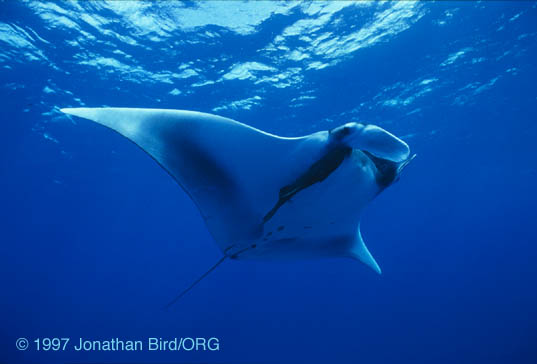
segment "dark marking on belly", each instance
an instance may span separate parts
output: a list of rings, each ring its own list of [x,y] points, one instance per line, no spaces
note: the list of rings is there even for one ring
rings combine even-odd
[[[346,157],[348,157],[352,152],[352,148],[345,145],[339,145],[334,147],[333,147],[320,159],[312,165],[310,167],[307,171],[298,177],[292,184],[282,187],[279,192],[279,198],[274,207],[267,213],[263,219],[264,224],[265,223],[270,220],[281,206],[292,198],[296,194],[302,190],[316,183],[324,181],[327,177],[339,167]]]
[[[312,226],[304,226],[304,229],[312,229]]]
[[[283,226],[279,226],[277,229],[277,231],[283,231],[285,227]]]

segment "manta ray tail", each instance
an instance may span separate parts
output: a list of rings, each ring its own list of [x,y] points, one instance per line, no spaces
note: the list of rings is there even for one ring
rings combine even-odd
[[[378,264],[373,257],[367,248],[363,240],[359,226],[358,228],[357,234],[353,245],[350,251],[351,257],[355,259],[360,261],[372,269],[379,274],[381,274],[381,270]]]
[[[176,297],[165,306],[164,305],[164,309],[168,309],[180,299],[196,285],[200,282],[213,271],[222,263],[228,258],[228,255],[225,255],[218,261],[202,275],[189,286],[178,294]]]

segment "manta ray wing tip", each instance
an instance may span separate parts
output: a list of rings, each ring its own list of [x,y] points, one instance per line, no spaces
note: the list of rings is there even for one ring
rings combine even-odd
[[[380,267],[376,261],[374,261],[375,264],[370,267],[377,273],[377,274],[382,275],[382,271]]]
[[[359,228],[352,247],[350,253],[351,257],[359,261],[360,261],[380,275],[383,274],[380,267],[372,255],[367,248],[364,242]]]
[[[78,109],[74,108],[60,108],[59,111],[65,114],[72,115],[74,115],[74,112]]]

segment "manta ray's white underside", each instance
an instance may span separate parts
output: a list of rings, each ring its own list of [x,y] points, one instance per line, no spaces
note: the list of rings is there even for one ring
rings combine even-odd
[[[177,110],[114,108],[66,108],[64,113],[88,119],[111,128],[136,144],[159,163],[189,195],[198,207],[215,241],[226,256],[239,259],[285,259],[330,256],[344,256],[358,259],[379,273],[380,269],[363,242],[359,228],[360,216],[364,207],[384,188],[379,185],[379,160],[394,166],[397,173],[409,158],[409,148],[404,142],[381,128],[351,123],[335,129],[295,138],[284,138],[264,132],[233,120],[205,113]]]

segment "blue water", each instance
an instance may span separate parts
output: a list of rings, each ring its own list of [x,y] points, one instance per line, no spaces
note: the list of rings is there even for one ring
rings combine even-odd
[[[369,3],[231,2],[177,3],[0,1],[0,95],[2,111],[0,169],[0,363],[537,363],[537,123],[537,72],[537,7],[535,2],[409,2]],[[92,122],[63,115],[59,107],[112,106],[185,109],[216,113],[285,137],[303,135],[353,121],[376,124],[403,138],[419,156],[407,167],[400,181],[382,193],[366,210],[361,223],[364,238],[383,270],[381,277],[356,261],[339,259],[293,262],[226,262],[168,311],[161,308],[222,256],[192,201],[153,160],[124,138]],[[219,351],[87,352],[37,350],[34,340],[48,337],[93,340],[198,337],[218,337]],[[31,342],[27,351],[16,350],[16,339],[24,337]]]

